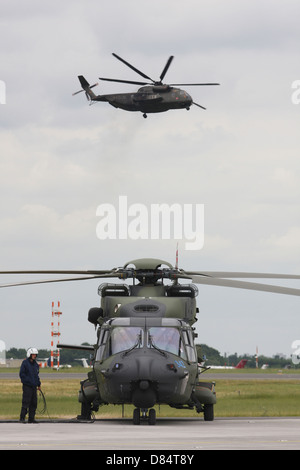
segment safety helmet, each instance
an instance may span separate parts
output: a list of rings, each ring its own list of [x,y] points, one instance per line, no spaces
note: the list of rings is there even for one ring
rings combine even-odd
[[[35,348],[29,348],[27,351],[27,358],[31,358],[29,357],[33,354],[38,355],[38,350]]]

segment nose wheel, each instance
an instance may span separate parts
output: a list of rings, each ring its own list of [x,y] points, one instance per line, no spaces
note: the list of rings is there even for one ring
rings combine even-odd
[[[156,413],[155,409],[151,408],[147,416],[148,409],[145,409],[135,408],[133,412],[133,424],[135,425],[139,425],[141,421],[141,419],[146,420],[148,420],[149,425],[155,425],[156,423]]]

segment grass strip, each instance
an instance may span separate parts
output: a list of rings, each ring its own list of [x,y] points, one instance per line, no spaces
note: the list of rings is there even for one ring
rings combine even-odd
[[[216,380],[217,403],[215,407],[215,417],[265,417],[300,416],[300,380],[287,380],[283,379],[277,380],[223,380]],[[80,405],[77,398],[80,385],[77,379],[44,380],[42,389],[46,399],[47,407],[47,412],[43,414],[37,413],[37,418],[47,419],[74,418],[80,413]],[[0,375],[0,419],[18,419],[20,413],[22,394],[22,387],[19,380],[1,379]],[[125,405],[123,410],[121,405],[103,405],[96,414],[95,418],[121,418],[124,410],[124,417],[132,417],[133,405]],[[165,405],[157,406],[157,417],[202,417],[202,414],[198,415],[196,411],[178,410]],[[43,408],[43,402],[39,399],[38,411]]]

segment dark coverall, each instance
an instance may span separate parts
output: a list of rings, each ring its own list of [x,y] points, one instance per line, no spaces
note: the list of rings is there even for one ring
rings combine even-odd
[[[36,361],[31,358],[27,358],[22,362],[19,374],[19,376],[23,385],[23,390],[22,405],[20,417],[20,421],[24,421],[28,410],[29,412],[28,422],[34,422],[35,414],[37,406],[37,388],[40,388],[41,384],[39,376],[39,366]]]

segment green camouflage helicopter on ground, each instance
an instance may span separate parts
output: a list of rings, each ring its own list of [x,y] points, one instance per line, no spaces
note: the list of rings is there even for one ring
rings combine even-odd
[[[88,314],[88,320],[97,328],[97,343],[93,346],[77,346],[60,344],[59,348],[71,348],[91,351],[93,355],[93,367],[86,380],[82,381],[79,396],[81,407],[81,413],[78,419],[90,421],[92,412],[98,411],[99,407],[106,404],[134,404],[133,423],[139,425],[141,417],[148,420],[151,425],[156,423],[155,404],[166,404],[175,408],[204,412],[204,421],[212,421],[214,417],[214,406],[216,402],[214,383],[201,380],[201,369],[194,342],[196,335],[194,326],[198,309],[196,305],[197,287],[186,280],[196,283],[256,290],[300,296],[300,289],[275,286],[237,280],[239,278],[300,279],[300,275],[268,274],[237,272],[199,272],[185,271],[167,262],[157,259],[138,259],[127,263],[124,267],[110,270],[26,271],[2,271],[0,274],[58,274],[81,275],[74,278],[45,280],[8,284],[0,287],[99,278],[116,278],[124,282],[100,284],[98,291],[101,298],[100,307],[91,308]],[[132,280],[132,285],[128,284],[127,280]],[[184,285],[178,281],[184,279]]]

